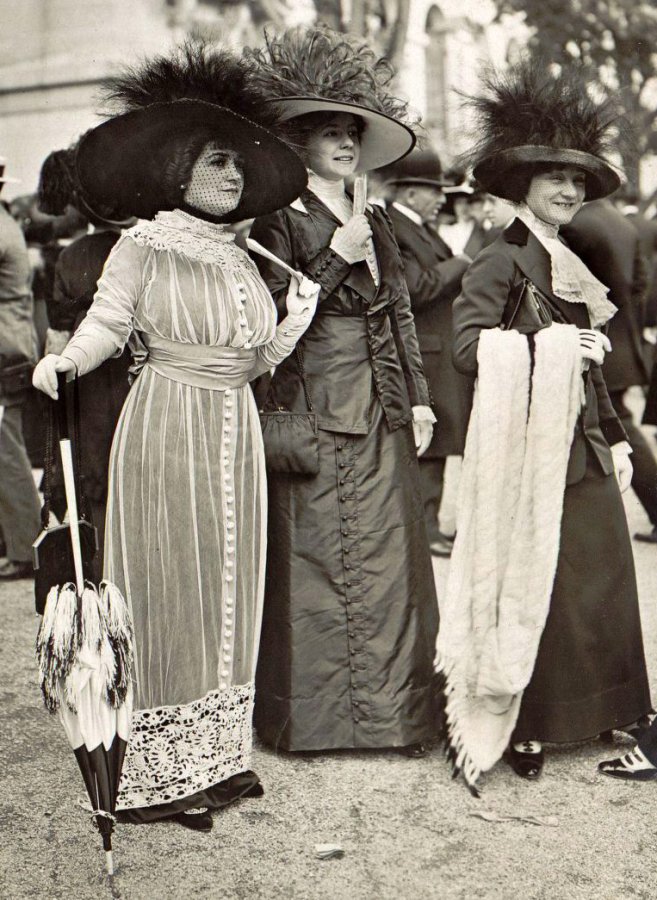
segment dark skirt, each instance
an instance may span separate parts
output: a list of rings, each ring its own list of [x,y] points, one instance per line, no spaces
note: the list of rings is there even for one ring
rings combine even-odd
[[[263,624],[256,681],[255,724],[261,740],[279,749],[302,751],[347,748],[396,748],[431,738],[437,723],[432,676],[438,620],[437,600],[420,495],[418,469],[411,425],[392,432],[384,420],[380,405],[375,400],[370,431],[366,436],[320,432],[320,474],[315,478],[269,476],[268,556]]]
[[[557,571],[546,626],[542,636],[533,676],[524,694],[513,741],[533,739],[550,742],[568,742],[587,739],[607,730],[631,723],[652,709],[645,661],[632,550],[622,498],[614,475],[603,476],[591,461],[584,479],[566,488]]]

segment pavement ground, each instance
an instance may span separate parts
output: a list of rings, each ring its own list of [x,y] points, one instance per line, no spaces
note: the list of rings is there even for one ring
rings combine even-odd
[[[111,881],[104,874],[100,839],[77,800],[83,794],[80,775],[57,718],[49,717],[40,702],[33,651],[36,628],[31,581],[0,585],[0,898],[50,900],[221,898],[229,900],[477,900],[616,900],[657,898],[657,783],[627,784],[598,775],[596,762],[623,752],[631,743],[617,735],[613,747],[596,741],[570,746],[549,747],[543,776],[535,784],[521,780],[502,762],[483,779],[483,797],[477,801],[450,773],[439,748],[422,760],[408,760],[392,752],[341,752],[299,757],[256,748],[254,766],[265,786],[265,797],[242,801],[216,815],[212,833],[196,834],[171,823],[118,827],[114,840],[116,873]],[[653,680],[657,674],[657,547],[634,542],[647,654]],[[647,530],[647,519],[632,494],[626,500],[631,531]],[[316,858],[315,844],[340,844],[344,857],[324,860]],[[436,560],[436,578],[442,593],[448,563]]]

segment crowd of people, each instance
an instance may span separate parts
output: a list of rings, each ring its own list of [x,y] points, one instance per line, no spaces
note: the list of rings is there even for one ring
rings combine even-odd
[[[526,60],[487,78],[471,102],[480,137],[464,171],[444,172],[435,151],[417,145],[421,125],[391,88],[392,69],[369,49],[324,27],[290,29],[241,55],[193,42],[116,77],[106,87],[115,113],[44,162],[37,200],[52,244],[57,222],[73,220],[79,232],[59,251],[43,290],[48,320],[37,334],[25,234],[6,209],[0,210],[0,404],[0,527],[4,541],[0,580],[28,577],[40,506],[20,422],[31,385],[56,400],[59,375],[80,379],[81,437],[81,466],[104,545],[102,572],[128,600],[134,624],[134,720],[119,792],[119,816],[134,824],[169,819],[207,832],[214,810],[264,790],[250,763],[254,731],[270,747],[287,752],[392,748],[410,758],[422,757],[439,737],[472,793],[502,755],[521,778],[538,778],[544,766],[544,743],[570,743],[621,729],[639,740],[630,754],[599,764],[603,774],[642,781],[657,776],[657,725],[653,725],[631,543],[621,493],[632,486],[651,523],[636,539],[657,545],[657,465],[654,451],[626,404],[627,389],[647,390],[645,422],[657,425],[654,354],[657,329],[657,225],[641,215],[609,159],[610,109],[591,100],[577,75],[565,70],[555,81]],[[462,457],[456,533],[446,530],[440,516],[449,457]],[[431,556],[450,558],[446,595],[437,599]],[[367,199],[362,175],[374,172]]]

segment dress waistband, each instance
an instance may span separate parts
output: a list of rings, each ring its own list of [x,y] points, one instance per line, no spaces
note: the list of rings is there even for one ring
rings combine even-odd
[[[249,349],[186,343],[168,340],[155,335],[143,333],[139,336],[145,358],[139,361],[139,349],[136,354],[137,370],[144,364],[160,375],[174,381],[203,389],[223,391],[239,388],[248,384],[255,366],[257,353],[253,347]]]

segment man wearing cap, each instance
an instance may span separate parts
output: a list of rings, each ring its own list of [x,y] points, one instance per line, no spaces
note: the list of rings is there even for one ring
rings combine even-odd
[[[31,369],[36,360],[36,337],[33,320],[33,306],[30,288],[30,268],[27,249],[21,228],[0,203],[0,527],[7,554],[0,559],[0,581],[29,577],[32,571],[32,543],[39,529],[39,500],[25,446],[22,429],[22,406],[31,383]],[[5,160],[0,157],[0,192],[5,183],[17,181],[5,176]]]
[[[431,225],[445,201],[445,186],[439,159],[434,153],[425,151],[411,154],[396,164],[393,175],[388,184],[395,197],[388,210],[398,244],[401,250],[422,359],[437,418],[437,425],[429,448],[419,461],[426,520],[432,554],[438,556],[450,556],[451,542],[438,528],[438,515],[442,495],[446,457],[463,453],[472,396],[472,381],[454,370],[451,357],[452,337],[452,302],[459,293],[462,277],[470,262],[469,256],[455,255]]]

